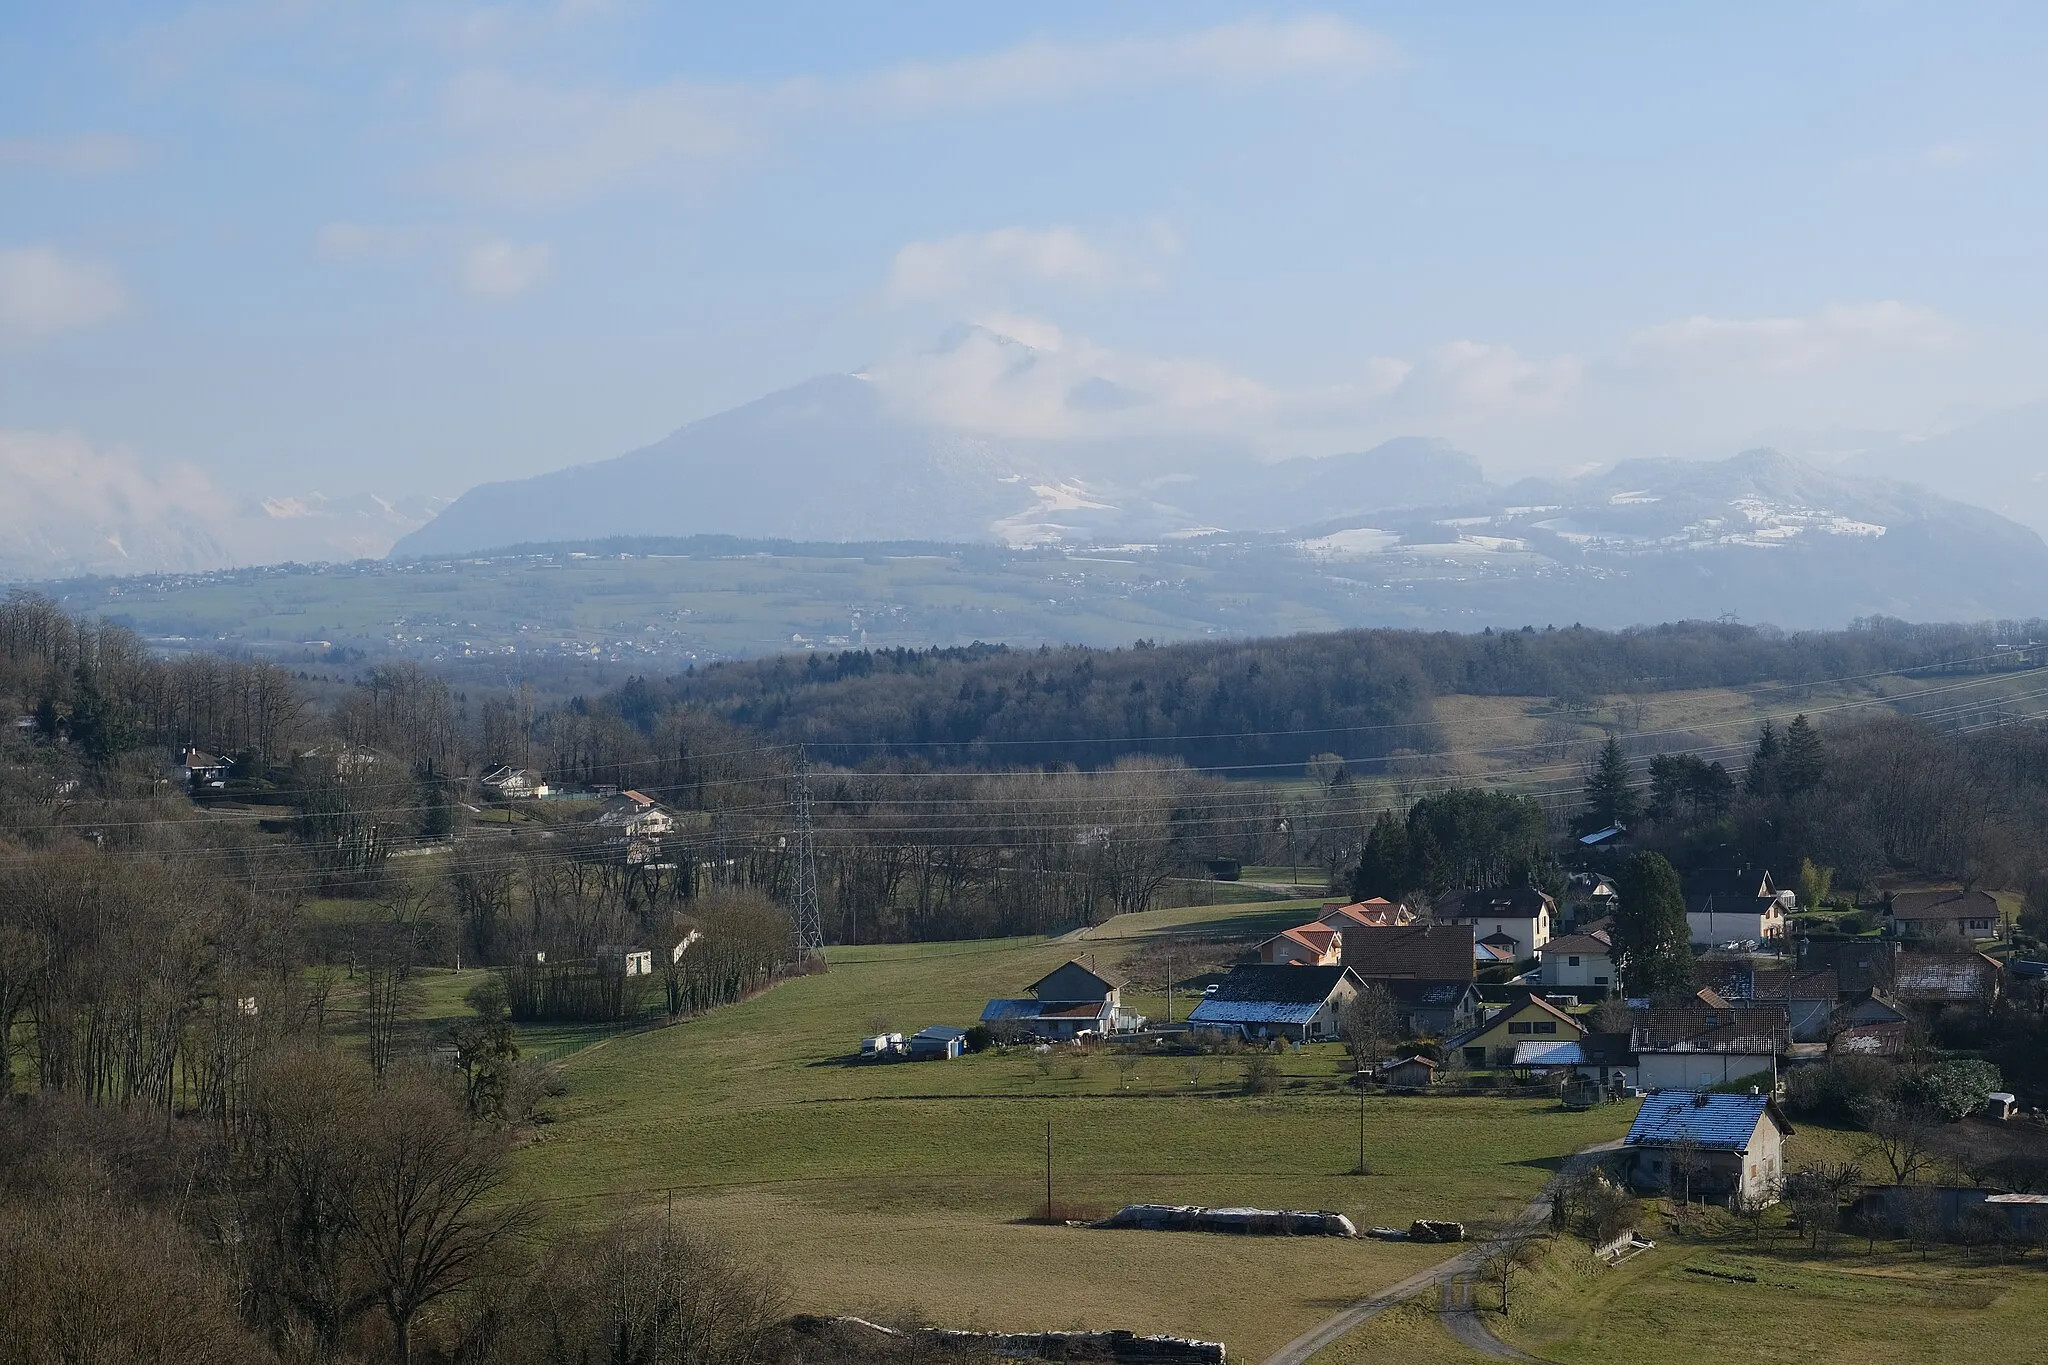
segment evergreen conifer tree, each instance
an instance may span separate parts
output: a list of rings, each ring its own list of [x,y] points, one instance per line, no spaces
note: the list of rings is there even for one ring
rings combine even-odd
[[[1584,791],[1587,821],[1591,828],[1598,829],[1633,822],[1640,809],[1639,793],[1632,781],[1624,754],[1618,740],[1610,734],[1587,778]]]
[[[1634,856],[1624,868],[1617,887],[1619,895],[1611,936],[1624,990],[1630,998],[1688,994],[1693,990],[1693,964],[1684,901],[1677,872],[1661,854],[1645,852]]]

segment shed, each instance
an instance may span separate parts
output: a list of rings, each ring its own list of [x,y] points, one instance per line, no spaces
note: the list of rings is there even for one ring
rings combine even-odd
[[[967,1030],[952,1026],[934,1025],[921,1030],[909,1039],[909,1052],[912,1060],[950,1060],[963,1055]]]
[[[1392,1086],[1418,1088],[1427,1088],[1434,1083],[1439,1064],[1426,1056],[1414,1055],[1386,1062],[1379,1067],[1381,1082]]]

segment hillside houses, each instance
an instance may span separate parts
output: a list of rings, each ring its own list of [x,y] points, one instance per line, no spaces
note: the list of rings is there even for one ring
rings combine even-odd
[[[1545,990],[1574,992],[1583,998],[1602,999],[1618,985],[1618,971],[1613,961],[1611,940],[1605,931],[1567,934],[1550,940],[1542,953],[1541,980]]]
[[[1315,923],[1287,929],[1260,944],[1257,950],[1260,962],[1267,965],[1329,966],[1341,964],[1342,937],[1338,930],[1319,923]]]

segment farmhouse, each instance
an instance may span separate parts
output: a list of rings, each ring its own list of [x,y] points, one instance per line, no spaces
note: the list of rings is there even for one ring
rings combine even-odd
[[[1028,986],[1032,999],[992,999],[981,1014],[981,1022],[992,1027],[1004,1025],[1046,1038],[1070,1039],[1084,1033],[1102,1035],[1134,1031],[1143,1027],[1144,1018],[1122,1007],[1120,994],[1124,979],[1100,971],[1078,959],[1069,961]]]
[[[1702,991],[1701,998],[1682,1006],[1654,1007],[1638,1013],[1632,1032],[1632,1045],[1638,1057],[1639,1085],[1653,1089],[1700,1089],[1743,1081],[1771,1084],[1775,1081],[1777,1059],[1788,1040],[1788,1020],[1783,1005],[1735,1005]]]
[[[1900,938],[1933,936],[1951,934],[1973,941],[1991,940],[2001,937],[2003,921],[2001,907],[1989,893],[1980,890],[1904,891],[1894,897],[1888,911],[1892,932]]]
[[[1612,945],[1606,933],[1597,931],[1592,933],[1575,933],[1551,939],[1542,953],[1541,982],[1546,989],[1589,993],[1596,999],[1609,993],[1618,977],[1612,961]]]
[[[1785,924],[1784,913],[1792,893],[1777,890],[1767,871],[1739,869],[1695,872],[1686,879],[1685,896],[1689,935],[1694,944],[1711,945],[1732,942],[1767,942],[1783,935]]]
[[[1446,1046],[1460,1050],[1467,1065],[1511,1064],[1517,1044],[1529,1041],[1577,1041],[1587,1030],[1576,1018],[1532,992],[1523,989],[1515,993],[1508,1004],[1488,1018],[1483,1024],[1449,1040]]]
[[[1259,945],[1258,954],[1260,962],[1269,965],[1295,965],[1318,966],[1340,965],[1341,960],[1342,934],[1318,921],[1285,930]]]
[[[1550,939],[1556,916],[1556,905],[1551,897],[1533,887],[1456,891],[1439,900],[1434,914],[1439,923],[1472,925],[1477,936],[1503,935],[1515,941],[1518,959],[1534,958]]]
[[[2003,969],[1998,960],[1982,953],[1948,954],[1910,951],[1899,952],[1894,960],[1891,987],[1895,1001],[1932,1011],[1946,1005],[1987,1006],[1996,1001],[2001,991]]]
[[[1189,1027],[1230,1030],[1254,1038],[1280,1038],[1302,1041],[1337,1037],[1339,1016],[1361,985],[1358,977],[1344,966],[1289,967],[1262,964],[1233,967],[1214,993],[1203,999],[1187,1017]]]
[[[1714,1093],[1667,1090],[1648,1095],[1623,1142],[1628,1182],[1640,1192],[1682,1190],[1692,1197],[1743,1208],[1774,1201],[1775,1184],[1783,1170],[1783,1140],[1794,1132],[1772,1097],[1761,1093]]]

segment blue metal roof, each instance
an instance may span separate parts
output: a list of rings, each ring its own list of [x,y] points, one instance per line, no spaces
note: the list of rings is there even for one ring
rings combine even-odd
[[[1203,1000],[1189,1015],[1186,1022],[1192,1025],[1211,1024],[1216,1025],[1265,1024],[1304,1025],[1312,1021],[1322,1006],[1322,1002],[1245,1001],[1227,1001],[1211,998]]]
[[[980,1016],[981,1023],[1005,1022],[1026,1018],[1036,1018],[1041,1004],[1035,999],[991,999]]]
[[[1623,1145],[1667,1146],[1690,1135],[1704,1150],[1745,1152],[1758,1123],[1771,1106],[1770,1096],[1666,1090],[1647,1095]]]
[[[920,1040],[931,1041],[948,1042],[965,1038],[968,1030],[954,1026],[934,1025],[921,1030],[911,1038],[913,1042]]]

